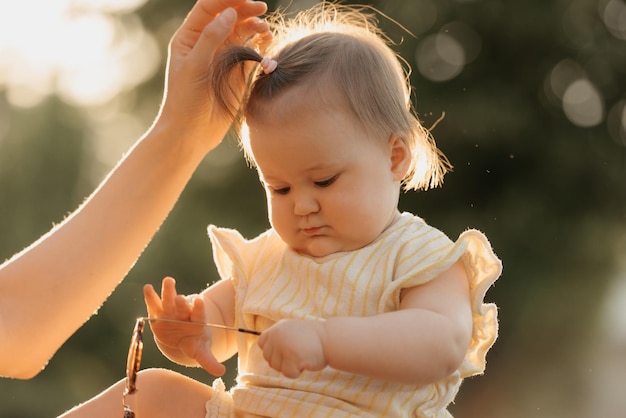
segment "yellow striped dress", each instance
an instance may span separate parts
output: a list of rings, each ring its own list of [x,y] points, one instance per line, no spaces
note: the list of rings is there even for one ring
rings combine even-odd
[[[425,386],[397,384],[336,370],[328,367],[318,372],[305,371],[298,379],[288,379],[269,367],[255,341],[257,337],[240,334],[238,344],[238,383],[226,393],[220,380],[214,383],[215,395],[207,404],[207,417],[288,417],[311,418],[382,417],[451,417],[445,407],[453,400],[464,377],[482,373],[485,367],[485,355],[497,337],[497,307],[483,302],[485,293],[501,273],[501,262],[494,254],[486,237],[477,230],[466,230],[455,242],[413,214],[403,213],[401,217],[369,245],[359,250],[334,254],[321,258],[310,258],[291,251],[272,229],[251,240],[244,239],[237,231],[209,226],[209,232],[219,273],[223,280],[233,280],[236,291],[236,326],[262,330],[283,318],[311,319],[338,316],[366,316],[399,310],[401,289],[427,283],[462,257],[468,273],[473,315],[473,336],[463,364],[457,371],[441,381]]]

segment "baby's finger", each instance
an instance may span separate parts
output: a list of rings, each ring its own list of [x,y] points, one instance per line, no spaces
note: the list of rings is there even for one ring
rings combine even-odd
[[[162,282],[161,299],[162,301],[163,311],[168,314],[173,315],[175,311],[175,299],[177,294],[175,286],[175,280],[170,277],[165,277]]]
[[[175,298],[175,303],[176,319],[181,320],[192,320],[190,317],[192,308],[187,299],[184,295],[177,295]]]
[[[207,315],[203,298],[201,297],[195,297],[193,300],[190,319],[195,322],[199,322],[206,323],[207,321]]]
[[[144,299],[147,309],[149,316],[152,316],[161,311],[162,309],[161,299],[152,285],[146,284],[143,288]]]
[[[267,338],[268,333],[264,332],[258,337],[257,342],[258,346],[263,350],[268,338],[268,336]]]
[[[288,362],[283,362],[279,371],[286,377],[289,378],[293,379],[297,378],[302,374],[303,370],[303,369],[297,366],[298,365],[293,362]]]
[[[226,369],[224,365],[218,362],[216,358],[213,355],[210,350],[206,349],[205,350],[201,350],[196,358],[196,360],[201,367],[211,374],[215,376],[221,376],[225,373]]]

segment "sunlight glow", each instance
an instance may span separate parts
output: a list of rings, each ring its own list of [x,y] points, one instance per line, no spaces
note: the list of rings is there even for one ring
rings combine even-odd
[[[107,102],[123,91],[131,89],[154,74],[159,64],[159,49],[154,39],[143,27],[139,18],[131,13],[144,4],[146,0],[39,0],[24,2],[0,0],[0,90],[6,90],[6,96],[12,105],[23,107],[35,106],[51,94],[57,94],[68,103],[75,105],[98,105]]]

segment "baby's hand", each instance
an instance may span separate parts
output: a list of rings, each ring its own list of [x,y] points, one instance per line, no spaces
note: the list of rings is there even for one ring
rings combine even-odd
[[[220,376],[225,372],[225,367],[215,359],[211,351],[211,330],[207,327],[202,325],[163,321],[150,321],[150,325],[156,342],[163,353],[171,360],[180,364],[191,366],[200,366],[213,375]],[[161,297],[156,292],[151,285],[144,286],[144,296],[150,318],[163,319],[171,319],[179,321],[203,323],[207,322],[206,311],[202,297],[198,296],[189,300],[183,295],[177,294],[174,279],[170,277],[163,279]]]
[[[323,347],[324,322],[316,320],[302,320],[284,319],[262,332],[258,340],[258,345],[262,349],[264,357],[271,367],[289,378],[298,378],[304,370],[317,371],[323,369],[327,364],[326,358]]]

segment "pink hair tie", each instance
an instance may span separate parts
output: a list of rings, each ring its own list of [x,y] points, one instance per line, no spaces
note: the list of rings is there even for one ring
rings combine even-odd
[[[277,61],[270,58],[266,56],[261,60],[260,64],[265,74],[269,74],[273,72],[277,67],[278,64]]]

